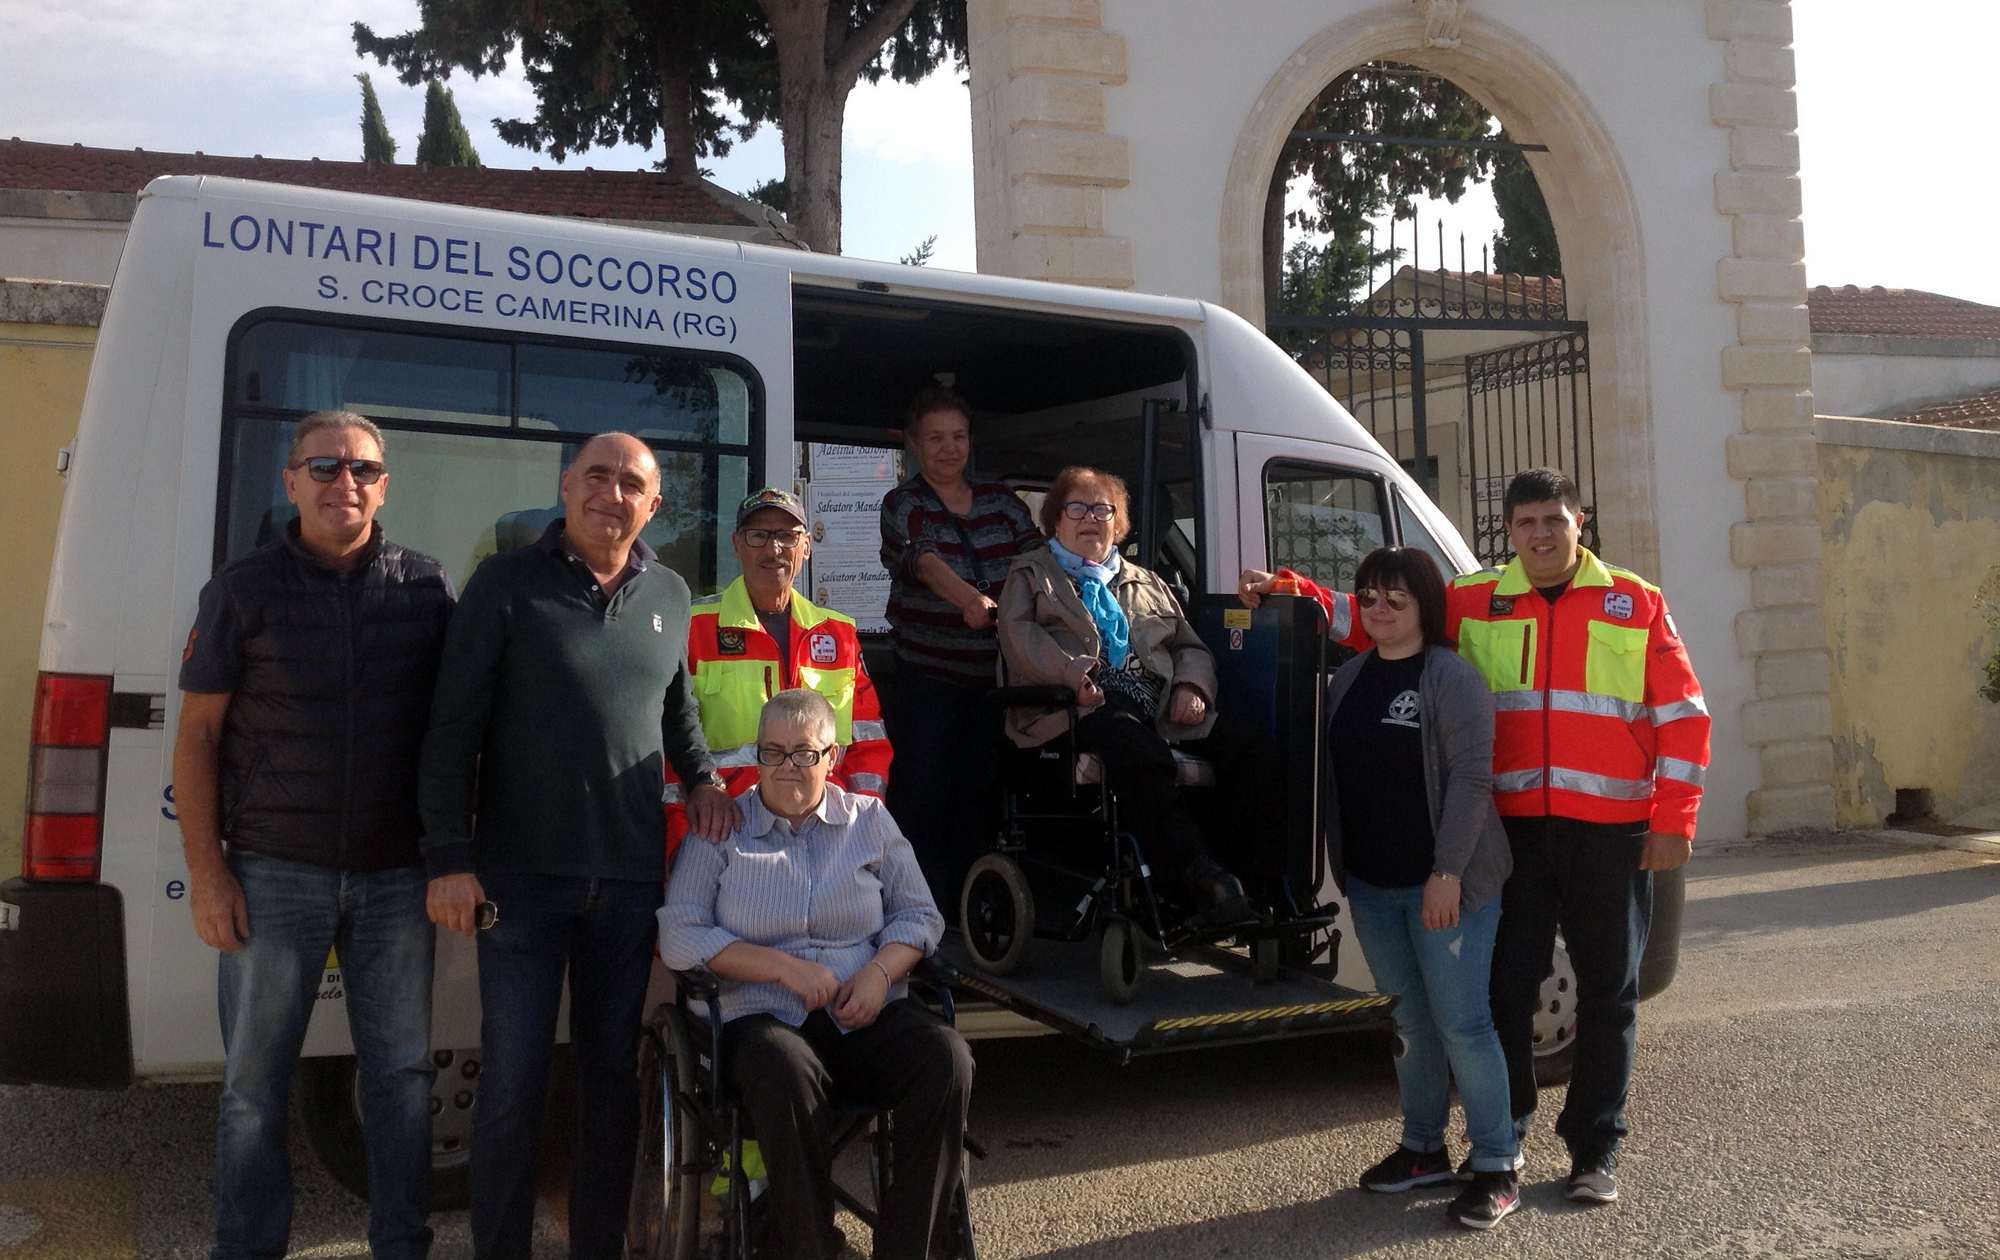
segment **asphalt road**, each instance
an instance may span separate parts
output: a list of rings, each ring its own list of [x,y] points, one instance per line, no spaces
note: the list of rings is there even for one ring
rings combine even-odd
[[[1444,1192],[1378,1197],[1351,1188],[1356,1173],[1391,1146],[1398,1132],[1394,1087],[1384,1039],[1347,1037],[1183,1055],[1116,1068],[1058,1039],[981,1043],[973,1122],[990,1155],[972,1171],[982,1257],[1187,1257],[1521,1256],[1824,1257],[2000,1257],[2000,859],[1838,840],[1765,846],[1702,858],[1690,873],[1683,964],[1677,985],[1642,1010],[1639,1072],[1617,1206],[1584,1210],[1561,1201],[1562,1151],[1544,1123],[1529,1146],[1523,1209],[1491,1235],[1473,1236],[1443,1219]],[[214,1087],[178,1085],[107,1095],[0,1088],[0,1257],[198,1256],[204,1252]],[[298,1149],[297,1255],[363,1256],[364,1212]],[[560,1255],[560,1171],[551,1170],[544,1199],[545,1254]],[[440,1215],[438,1256],[466,1255],[465,1216]]]

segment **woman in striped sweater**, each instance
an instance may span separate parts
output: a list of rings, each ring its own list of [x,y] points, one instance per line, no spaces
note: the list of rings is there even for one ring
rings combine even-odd
[[[916,394],[903,435],[918,471],[885,496],[881,514],[881,560],[893,580],[887,613],[896,662],[889,717],[898,765],[889,787],[888,805],[915,847],[937,904],[954,919],[965,872],[989,839],[997,820],[996,755],[1002,717],[990,699],[998,651],[994,623],[996,601],[1014,556],[1044,545],[1043,535],[1023,502],[1006,484],[968,479],[971,452],[969,408],[963,398],[943,386],[931,385]]]

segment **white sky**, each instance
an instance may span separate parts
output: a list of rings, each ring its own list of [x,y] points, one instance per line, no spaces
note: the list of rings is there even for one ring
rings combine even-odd
[[[364,20],[381,33],[400,32],[416,21],[415,0],[351,0],[338,4],[264,0],[0,0],[0,135],[103,146],[353,160],[359,156],[357,71],[370,70],[404,158],[414,154],[423,94],[354,55],[348,24]],[[1888,21],[1879,0],[1794,0],[1809,271],[1811,282],[1924,288],[2000,305],[2000,255],[1984,238],[2000,195],[2000,163],[1992,162],[1992,50],[2000,45],[2000,5],[1986,0],[1900,0]],[[971,269],[974,261],[969,111],[963,83],[949,69],[914,87],[889,83],[860,88],[850,99],[846,121],[845,246],[849,254],[892,260],[935,232],[937,265]],[[554,165],[545,157],[501,145],[489,120],[532,114],[533,97],[517,73],[474,81],[460,74],[450,82],[476,146],[489,166]],[[740,191],[783,172],[778,136],[768,129],[710,167],[717,182]],[[1494,229],[1492,206],[1481,190],[1444,214],[1449,237],[1464,229],[1471,255]],[[642,170],[658,155],[622,147],[573,156],[567,165]]]

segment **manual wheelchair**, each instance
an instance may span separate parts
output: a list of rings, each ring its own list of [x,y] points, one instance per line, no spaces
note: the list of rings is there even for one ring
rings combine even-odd
[[[752,1138],[748,1116],[724,1072],[722,1021],[711,1016],[721,988],[713,974],[699,970],[674,973],[674,997],[653,1009],[642,1034],[639,1061],[642,1120],[626,1236],[626,1255],[632,1260],[782,1260],[775,1246],[766,1244],[768,1196],[754,1197],[744,1169],[744,1143]],[[836,1104],[831,1141],[837,1164],[842,1153],[865,1139],[870,1187],[866,1199],[835,1181],[834,1199],[874,1231],[878,1208],[891,1177],[890,1112],[858,1101]],[[931,1253],[935,1260],[977,1260],[965,1182],[962,1176]],[[910,992],[949,1024],[956,1022],[952,993],[926,962],[908,977]],[[984,1151],[968,1135],[966,1155],[983,1158]],[[722,1181],[722,1194],[711,1194],[711,1182]]]
[[[1000,687],[992,694],[1000,707],[1068,708],[1069,731],[1033,749],[1007,748],[1001,770],[1003,809],[996,846],[972,863],[961,890],[960,929],[967,954],[979,970],[1002,977],[1022,967],[1032,939],[1079,942],[1099,930],[1098,975],[1106,997],[1123,1006],[1136,1000],[1149,946],[1174,956],[1188,950],[1233,943],[1247,948],[1254,980],[1274,980],[1284,963],[1309,957],[1315,938],[1321,949],[1337,951],[1336,906],[1300,905],[1291,880],[1278,873],[1245,880],[1256,914],[1249,922],[1212,923],[1192,914],[1159,886],[1145,856],[1145,839],[1120,826],[1118,794],[1107,785],[1100,758],[1077,747],[1075,692],[1059,686]],[[1213,764],[1175,748],[1176,783],[1182,789],[1209,789],[1217,782]]]

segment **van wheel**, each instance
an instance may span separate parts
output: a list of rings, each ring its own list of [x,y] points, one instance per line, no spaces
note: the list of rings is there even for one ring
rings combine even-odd
[[[1568,1081],[1574,1067],[1576,1034],[1576,978],[1564,943],[1559,937],[1554,948],[1552,972],[1543,982],[1533,1025],[1534,1073],[1538,1085],[1545,1088]]]
[[[1122,918],[1109,918],[1105,923],[1099,954],[1100,978],[1105,994],[1116,1004],[1129,1006],[1136,998],[1141,968],[1139,934],[1130,921]]]
[[[365,1201],[368,1195],[366,1154],[361,1130],[359,1080],[354,1056],[303,1059],[299,1062],[294,1098],[299,1123],[315,1155],[338,1183]],[[432,1056],[437,1071],[430,1102],[432,1125],[431,1174],[431,1205],[433,1211],[457,1210],[468,1205],[472,1108],[481,1063],[478,1049],[435,1051]]]
[[[1020,864],[1004,853],[988,853],[979,858],[969,871],[962,890],[959,925],[967,951],[979,969],[996,976],[1009,974],[1020,966],[1032,938],[1036,921],[1033,895]]]

